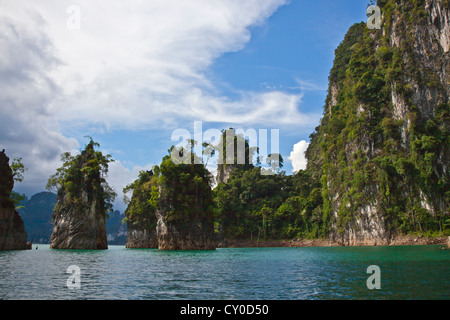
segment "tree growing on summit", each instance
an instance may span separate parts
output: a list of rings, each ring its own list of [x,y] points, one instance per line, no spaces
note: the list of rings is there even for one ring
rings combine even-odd
[[[114,162],[111,155],[103,155],[101,151],[94,150],[99,147],[99,143],[95,142],[90,137],[90,141],[85,147],[81,154],[73,156],[68,152],[61,155],[61,160],[63,164],[49,179],[47,183],[46,190],[60,192],[65,191],[75,200],[80,197],[83,189],[88,191],[92,189],[101,189],[105,203],[105,213],[112,212],[113,206],[112,204],[115,199],[116,195],[115,191],[110,187],[106,180],[108,172],[108,167],[109,163]]]
[[[116,194],[106,181],[109,163],[114,161],[110,155],[105,155],[95,149],[100,145],[91,139],[80,154],[73,156],[69,153],[64,153],[62,157],[63,165],[48,179],[47,190],[57,190],[57,202],[53,214],[54,227],[51,239],[51,248],[60,249],[77,249],[92,250],[107,249],[106,226],[106,219],[113,208],[113,204]]]
[[[13,159],[10,166],[13,173],[13,177],[16,182],[22,182],[24,178],[24,173],[29,169],[25,167],[22,161],[22,158],[16,158],[14,159]]]

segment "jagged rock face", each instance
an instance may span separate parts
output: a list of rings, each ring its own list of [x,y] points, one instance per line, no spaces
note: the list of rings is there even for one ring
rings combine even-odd
[[[127,237],[126,248],[158,248],[158,240],[156,236],[156,229],[149,229],[144,226],[135,225],[129,222],[128,221],[127,228]]]
[[[25,230],[23,221],[19,214],[15,210],[14,208],[8,208],[0,207],[0,250],[20,250],[31,249],[31,243],[27,243],[27,234]]]
[[[158,248],[161,250],[215,250],[217,246],[217,242],[214,232],[214,219],[212,209],[212,192],[208,180],[209,172],[201,165],[175,165],[169,160],[165,160],[161,166],[162,175],[158,189],[158,206],[155,212],[157,220],[157,224],[156,228],[158,241]]]
[[[231,172],[238,166],[234,164],[228,165],[229,164],[225,164],[220,166],[219,166],[217,174],[216,180],[218,184],[223,183],[227,183],[227,182],[230,177]]]
[[[31,244],[27,242],[27,234],[25,230],[23,221],[19,214],[16,212],[14,204],[10,199],[10,194],[14,185],[13,173],[9,165],[9,159],[3,150],[0,154],[0,250],[18,250],[31,249]]]
[[[404,82],[412,88],[412,94],[409,103],[402,98],[397,89],[392,88],[392,101],[394,113],[393,119],[404,121],[401,130],[402,143],[407,149],[410,144],[411,122],[408,116],[413,106],[417,107],[422,122],[435,119],[437,106],[443,103],[448,103],[450,95],[450,56],[449,49],[450,33],[449,6],[441,0],[425,0],[425,23],[419,24],[410,29],[413,41],[411,45],[413,49],[412,58],[415,64],[415,68],[424,73],[430,74],[433,84],[427,83],[410,75],[405,75]],[[434,213],[439,211],[446,213],[449,205],[441,194],[437,193],[431,195],[424,192],[420,192],[422,207]],[[434,169],[439,179],[446,179],[450,154],[448,146],[440,150],[437,163]],[[405,26],[396,18],[392,25],[389,37],[392,47],[401,47],[404,40],[403,35]]]
[[[411,121],[408,117],[414,105],[418,110],[420,119],[424,123],[429,120],[435,120],[437,108],[440,104],[448,104],[450,95],[450,59],[449,46],[450,36],[449,3],[442,0],[425,0],[424,12],[426,16],[423,23],[418,23],[413,27],[409,27],[408,31],[412,33],[412,48],[411,59],[420,72],[427,75],[426,79],[434,82],[425,83],[419,79],[407,73],[404,77],[404,82],[412,88],[412,94],[409,102],[402,98],[398,90],[392,87],[393,119],[403,121],[401,136],[403,146],[408,149],[410,145],[411,128]],[[426,192],[420,191],[421,203],[422,207],[433,213],[439,212],[448,213],[448,204],[441,193],[430,194]],[[402,47],[402,42],[406,41],[404,34],[405,25],[398,19],[394,18],[389,36],[389,41],[393,48]],[[447,169],[450,153],[447,145],[440,150],[437,162],[434,169],[438,178],[445,180],[447,175]]]
[[[126,248],[158,248],[158,243],[156,235],[156,222],[155,207],[149,202],[152,197],[152,191],[156,183],[156,178],[151,170],[146,172],[141,172],[139,177],[132,185],[133,192],[132,197],[125,212],[125,214],[127,221],[127,237]]]
[[[74,195],[63,187],[59,189],[57,197],[58,201],[53,213],[52,217],[54,224],[50,248],[57,249],[103,250],[108,248],[107,242],[106,227],[105,201],[103,195],[103,190],[98,181],[100,181],[99,176],[94,180],[83,173],[80,183],[78,182],[82,187],[79,194]],[[78,160],[78,165],[81,172],[89,163],[88,151],[84,150]]]
[[[411,30],[413,43],[410,44],[413,49],[413,58],[421,70],[426,70],[437,77],[436,81],[442,83],[442,89],[447,93],[443,96],[437,87],[422,84],[410,75],[405,75],[406,82],[413,88],[412,103],[408,103],[401,98],[398,92],[393,87],[392,94],[392,99],[394,110],[394,117],[397,119],[405,119],[410,109],[411,105],[415,105],[419,107],[421,115],[424,119],[432,119],[435,115],[436,106],[445,101],[450,95],[449,75],[450,69],[449,49],[450,33],[449,8],[445,8],[442,0],[427,0],[425,5],[426,19],[426,23],[417,25]],[[403,20],[393,16],[389,37],[389,42],[392,47],[400,48],[405,40],[403,35],[405,27]],[[408,131],[408,121],[403,126],[403,131]],[[405,133],[403,138],[406,139]]]
[[[163,213],[157,210],[158,223],[157,225],[158,247],[161,250],[215,250],[217,246],[217,242],[215,237],[212,223],[204,222],[178,223],[176,224],[168,222]]]
[[[449,78],[450,66],[449,41],[449,12],[448,1],[436,0],[425,0],[422,5],[402,0],[384,2],[382,30],[369,32],[363,23],[352,27],[336,54],[335,64],[330,75],[329,93],[326,103],[324,116],[307,152],[308,170],[322,181],[325,214],[328,218],[330,240],[345,245],[366,245],[389,244],[398,231],[402,219],[418,224],[417,219],[418,212],[427,212],[432,215],[447,214],[449,205],[442,187],[448,179],[449,146],[444,137],[448,135],[448,120],[450,88]]]
[[[6,155],[4,149],[0,154],[0,174],[1,172],[0,179],[0,205],[3,207],[7,207],[13,204],[10,199],[10,194],[14,186],[14,182],[13,175],[12,171],[9,165],[9,159]]]
[[[71,249],[94,250],[108,249],[106,233],[106,221],[103,204],[99,195],[91,195],[91,199],[89,199],[87,192],[83,192],[83,203],[79,204],[75,204],[67,193],[61,192],[58,196],[58,203],[54,211],[53,216],[54,226],[51,238],[51,248],[56,249]]]
[[[217,246],[217,242],[214,232],[214,226],[212,220],[207,217],[192,217],[187,221],[172,221],[168,212],[174,209],[173,203],[168,203],[163,200],[159,209],[156,211],[157,225],[156,229],[158,242],[158,248],[161,250],[215,250]],[[164,200],[164,188],[160,188],[160,194]]]
[[[155,168],[156,175],[151,171],[141,172],[138,179],[124,189],[124,194],[133,189],[133,194],[125,213],[127,220],[127,248],[157,248],[161,250],[214,250],[216,246],[212,209],[212,194],[209,173],[203,165],[195,165],[175,164],[167,155],[160,166]]]
[[[352,246],[366,246],[389,245],[394,238],[394,236],[386,225],[386,222],[382,215],[379,214],[376,206],[369,205],[365,208],[360,209],[360,217],[356,219],[346,227],[343,233],[332,232],[330,236],[330,241],[333,243],[337,243],[341,245]]]

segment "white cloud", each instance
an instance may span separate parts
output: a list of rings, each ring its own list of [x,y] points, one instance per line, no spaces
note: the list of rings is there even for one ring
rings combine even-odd
[[[314,83],[314,82],[302,80],[300,79],[296,79],[297,85],[299,86],[291,87],[289,88],[292,89],[297,89],[303,91],[301,92],[310,91],[327,91],[327,87],[325,86],[321,86]]]
[[[217,89],[207,75],[208,69],[216,59],[225,53],[242,49],[251,38],[249,27],[261,24],[281,6],[285,4],[287,0],[199,0],[181,1],[177,0],[129,1],[77,1],[81,15],[81,30],[70,30],[65,26],[70,15],[65,12],[72,2],[56,0],[44,2],[0,1],[0,6],[8,8],[4,12],[27,19],[22,10],[38,12],[46,22],[46,27],[55,47],[52,52],[64,63],[49,74],[65,91],[51,107],[51,112],[65,125],[97,125],[108,128],[141,129],[150,126],[175,127],[181,119],[266,125],[305,125],[317,120],[319,115],[301,113],[298,109],[303,95],[273,90],[266,92],[242,92],[240,98],[233,100],[216,94]]]
[[[59,61],[50,55],[44,54],[53,48],[50,41],[41,28],[30,28],[19,22],[0,16],[0,24],[3,28],[0,37],[0,148],[5,150],[10,159],[22,157],[24,165],[29,169],[24,176],[24,182],[16,185],[15,189],[20,192],[27,193],[32,193],[44,190],[48,178],[60,165],[60,154],[66,151],[72,151],[78,147],[78,142],[74,139],[67,138],[61,134],[59,125],[49,113],[49,108],[55,96],[60,95],[60,89],[47,75],[47,71],[58,65]],[[28,16],[38,25],[41,20],[38,16]]]
[[[124,195],[122,191],[124,187],[133,182],[138,178],[140,171],[144,171],[151,170],[154,165],[152,164],[148,164],[144,166],[133,166],[132,169],[128,169],[121,161],[116,161],[109,164],[108,175],[107,180],[109,185],[113,188],[117,195],[114,205],[115,209],[120,210],[123,214],[126,208],[126,207],[123,201],[123,197]],[[128,197],[132,197],[129,193]]]
[[[59,155],[63,152],[78,149],[78,141],[63,135],[60,127],[115,129],[179,128],[179,122],[196,120],[244,125],[261,124],[280,127],[286,125],[302,126],[317,122],[321,115],[305,114],[299,111],[302,95],[273,90],[262,92],[241,92],[237,100],[222,96],[209,75],[209,69],[217,58],[225,53],[241,50],[251,38],[250,28],[264,23],[286,0],[163,0],[141,1],[100,0],[96,1],[77,0],[75,4],[81,9],[81,30],[69,30],[66,26],[69,15],[66,10],[74,1],[60,0],[17,1],[0,0],[0,119],[0,147],[5,148],[10,157],[22,157],[29,170],[19,191],[36,192],[43,190],[48,177],[60,166]],[[120,190],[137,175],[136,169],[129,170],[120,163],[112,165],[110,174],[112,185]]]
[[[294,145],[293,150],[288,158],[292,163],[293,168],[293,172],[297,172],[301,170],[305,170],[307,165],[307,160],[305,156],[305,153],[309,145],[310,144],[303,140]]]

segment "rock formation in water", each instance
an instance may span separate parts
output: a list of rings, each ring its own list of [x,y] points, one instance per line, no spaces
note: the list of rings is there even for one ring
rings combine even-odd
[[[106,222],[106,211],[111,208],[110,202],[113,198],[113,192],[108,186],[104,177],[107,172],[109,156],[104,156],[98,151],[94,151],[95,144],[92,140],[80,154],[74,157],[66,154],[64,166],[49,180],[49,185],[58,185],[57,203],[52,216],[54,224],[50,247],[54,249],[82,249],[86,250],[107,249]]]
[[[151,171],[142,171],[136,181],[124,189],[125,194],[130,191],[132,191],[132,197],[125,212],[127,223],[127,235],[126,248],[158,248],[158,242],[156,234],[156,225],[157,221],[156,214],[156,207],[151,203],[152,195],[152,191],[157,193],[156,178]]]
[[[6,155],[4,149],[0,154],[0,250],[18,250],[31,249],[31,243],[27,243],[27,235],[22,218],[16,211],[14,201],[11,200],[11,195],[14,185],[14,179],[13,172],[9,164],[9,159]]]
[[[209,171],[201,164],[175,164],[172,160],[170,156],[166,156],[159,167],[154,167],[158,177],[157,211],[156,209],[158,246],[160,250],[215,250],[217,245],[214,230],[213,203],[211,185],[211,177]]]
[[[448,220],[450,195],[448,166],[449,162],[450,94],[449,76],[450,68],[449,41],[449,2],[444,0],[424,0],[418,1],[391,0],[378,2],[383,14],[381,30],[369,30],[364,22],[350,28],[344,40],[336,51],[335,62],[330,74],[329,91],[321,124],[311,136],[311,144],[307,152],[308,170],[322,185],[323,205],[320,209],[324,227],[330,236],[330,240],[346,245],[388,244],[396,234],[418,231],[439,230],[444,220]]]
[[[142,171],[136,181],[124,188],[124,195],[132,190],[132,197],[125,212],[127,223],[127,248],[158,248],[162,250],[214,250],[217,244],[214,233],[212,192],[210,184],[212,176],[202,164],[175,164],[169,156],[165,156],[160,166],[155,166],[153,171]]]

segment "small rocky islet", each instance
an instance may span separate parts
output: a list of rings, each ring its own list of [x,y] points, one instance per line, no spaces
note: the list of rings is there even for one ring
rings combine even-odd
[[[16,210],[14,202],[11,198],[11,194],[14,186],[14,179],[13,172],[9,164],[9,159],[3,149],[0,153],[0,250],[20,250],[31,249],[31,243],[27,242],[27,232],[26,234],[24,223],[21,217]]]

